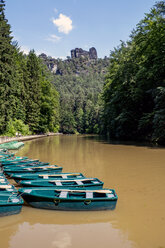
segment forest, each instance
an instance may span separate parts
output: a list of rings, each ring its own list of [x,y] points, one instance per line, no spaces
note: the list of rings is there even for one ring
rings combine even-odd
[[[33,50],[29,52],[28,56],[24,55],[20,50],[18,44],[12,40],[11,32],[11,28],[5,16],[4,12],[5,2],[2,0],[0,2],[0,135],[14,136],[18,132],[24,135],[37,133],[54,132],[58,131],[59,127],[59,95],[55,88],[51,83],[51,74],[36,55]]]
[[[145,15],[145,16],[137,25],[135,30],[133,30],[130,36],[130,40],[126,42],[121,42],[120,46],[110,53],[110,64],[108,73],[106,77],[102,95],[103,103],[103,113],[102,111],[103,125],[100,131],[112,138],[132,140],[136,140],[138,139],[151,141],[156,143],[165,144],[165,1],[160,1],[151,9],[150,13]]]
[[[108,72],[109,61],[110,60],[106,58],[95,61],[91,61],[86,58],[76,58],[69,61],[60,61],[60,65],[58,65],[62,75],[53,75],[54,79],[53,83],[59,93],[60,97],[60,131],[63,133],[93,133],[98,134],[100,129],[99,130],[100,114],[99,116],[101,106],[100,101],[100,95],[102,91],[106,72]]]
[[[28,55],[23,54],[20,50],[18,42],[13,41],[11,27],[5,16],[5,4],[3,0],[0,0],[0,135],[14,136],[17,131],[24,135],[51,132],[58,132],[74,134],[77,133],[89,133],[106,135],[113,139],[126,140],[145,140],[156,143],[165,144],[165,5],[164,1],[157,2],[139,23],[131,33],[128,42],[121,41],[120,45],[110,52],[110,57],[102,59],[100,58],[95,61],[90,61],[85,58],[78,58],[62,60],[58,59],[58,71],[61,73],[52,73],[46,65],[41,57],[36,55],[34,50],[30,51]]]

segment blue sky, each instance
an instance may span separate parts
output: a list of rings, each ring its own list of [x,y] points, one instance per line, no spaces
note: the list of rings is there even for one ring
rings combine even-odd
[[[66,56],[70,56],[70,50],[78,47],[87,50],[93,46],[97,49],[98,57],[109,56],[111,50],[120,44],[120,40],[127,41],[131,32],[138,22],[144,17],[144,13],[148,13],[156,1],[152,0],[72,0],[7,0],[5,13],[9,23],[13,32],[14,39],[18,41],[19,45],[24,52],[28,52],[30,49],[34,49],[38,55],[43,52],[53,57],[65,58]]]

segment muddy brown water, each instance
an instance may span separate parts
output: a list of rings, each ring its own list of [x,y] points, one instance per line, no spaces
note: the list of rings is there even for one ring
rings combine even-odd
[[[118,195],[118,202],[115,210],[111,211],[77,212],[54,211],[37,209],[26,206],[23,207],[21,214],[0,218],[0,248],[34,248],[38,247],[43,248],[101,248],[165,248],[165,149],[145,146],[118,144],[111,144],[95,137],[74,135],[76,136],[60,136],[48,137],[25,142],[25,146],[16,154],[33,158],[37,158],[41,161],[49,162],[63,166],[63,172],[81,172],[85,175],[91,177],[97,177],[103,181],[106,188],[114,188]]]

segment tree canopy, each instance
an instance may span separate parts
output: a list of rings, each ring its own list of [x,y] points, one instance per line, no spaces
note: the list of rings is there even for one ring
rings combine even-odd
[[[51,131],[51,132],[58,131],[59,125],[59,99],[57,91],[51,82],[51,74],[48,70],[42,63],[33,50],[26,56],[22,52],[21,53],[17,43],[12,41],[11,28],[6,19],[4,14],[5,2],[0,0],[0,134],[15,135],[16,131],[22,130],[22,134],[46,132]]]
[[[109,72],[106,77],[106,81],[102,95],[104,103],[104,109],[103,114],[104,124],[102,127],[102,132],[119,139],[136,139],[138,138],[150,140],[161,143],[165,142],[165,77],[165,15],[165,2],[159,2],[152,8],[150,13],[145,15],[145,18],[138,23],[135,30],[131,34],[130,39],[127,43],[122,42],[120,46],[111,52]]]

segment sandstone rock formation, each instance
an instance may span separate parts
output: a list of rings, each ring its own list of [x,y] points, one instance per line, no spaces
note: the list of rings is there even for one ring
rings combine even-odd
[[[77,58],[81,58],[79,57],[86,58],[96,60],[97,60],[97,52],[95,48],[93,47],[88,50],[90,51],[86,51],[81,48],[76,48],[72,50],[71,51],[71,57],[72,59]]]

